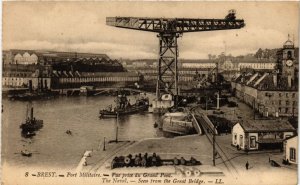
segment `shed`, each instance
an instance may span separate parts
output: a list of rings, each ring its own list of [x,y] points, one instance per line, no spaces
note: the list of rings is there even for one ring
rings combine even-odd
[[[284,160],[289,161],[289,163],[298,164],[298,157],[297,159],[298,153],[298,136],[296,135],[293,136],[288,138],[284,140]]]
[[[244,120],[237,123],[233,126],[232,131],[232,145],[240,149],[245,150],[252,150],[273,149],[283,149],[283,146],[282,146],[284,139],[293,136],[296,130],[292,126],[289,122],[282,120]]]

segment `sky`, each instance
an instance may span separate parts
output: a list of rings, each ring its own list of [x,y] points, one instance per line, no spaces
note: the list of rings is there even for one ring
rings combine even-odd
[[[155,33],[125,29],[108,26],[105,23],[106,17],[125,16],[139,17],[194,18],[224,18],[230,9],[235,9],[237,13],[236,15],[238,19],[244,19],[246,25],[243,29],[220,31],[185,33],[178,39],[179,49],[179,57],[189,59],[200,59],[208,58],[208,54],[213,54],[217,55],[224,51],[235,56],[256,52],[258,48],[280,48],[287,39],[289,33],[298,47],[299,21],[299,2],[293,2],[178,2],[122,2],[117,2],[3,2],[3,41],[2,45],[4,50],[11,49],[35,49],[61,51],[104,53],[114,59],[125,58],[131,59],[154,58],[158,58],[158,39]]]

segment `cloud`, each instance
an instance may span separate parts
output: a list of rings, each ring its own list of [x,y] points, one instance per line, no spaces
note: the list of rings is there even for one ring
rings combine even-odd
[[[75,43],[53,43],[48,41],[44,41],[33,40],[29,41],[24,41],[16,43],[10,43],[7,47],[11,48],[28,49],[37,48],[41,50],[65,51],[74,52],[83,52],[100,53],[104,53],[108,54],[111,58],[153,58],[157,57],[156,54],[147,51],[144,46],[139,46],[128,44],[124,44],[104,42],[97,42]]]
[[[287,33],[295,34],[295,40],[298,44],[298,9],[293,2],[289,3],[278,3],[249,2],[245,3],[237,2],[224,3],[218,2],[211,3],[207,2],[189,2],[185,3],[181,2],[176,3],[154,2],[90,2],[84,3],[68,2],[20,2],[16,3],[10,2],[5,2],[3,8],[3,49],[42,49],[49,50],[105,53],[114,58],[157,58],[158,50],[158,39],[154,33],[124,29],[104,25],[106,16],[130,16],[153,17],[199,17],[206,18],[211,17],[224,18],[228,9],[235,8],[238,12],[237,16],[243,18],[246,23],[246,27],[238,30],[186,33],[183,37],[178,39],[179,47],[179,53],[181,58],[207,58],[207,54],[214,54],[218,55],[226,49],[226,53],[236,55],[244,54],[255,51],[259,48],[275,48],[282,47],[283,42],[287,39]]]

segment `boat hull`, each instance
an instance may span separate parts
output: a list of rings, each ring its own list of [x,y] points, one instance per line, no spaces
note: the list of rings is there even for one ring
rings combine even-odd
[[[20,129],[21,128],[23,133],[28,133],[28,132],[30,133],[38,130],[42,128],[43,126],[43,120],[36,120],[32,123],[23,123],[20,125]]]
[[[103,118],[110,118],[117,117],[117,113],[120,116],[128,115],[144,111],[147,111],[149,106],[147,105],[142,105],[140,106],[133,106],[129,108],[119,110],[115,111],[102,110],[99,112],[100,116],[98,117]]]
[[[31,157],[32,155],[32,153],[24,151],[21,151],[21,155],[27,157]]]
[[[194,128],[192,124],[193,123],[189,121],[173,120],[170,117],[163,120],[162,130],[165,132],[167,132],[181,135],[185,135],[189,134],[193,132]]]

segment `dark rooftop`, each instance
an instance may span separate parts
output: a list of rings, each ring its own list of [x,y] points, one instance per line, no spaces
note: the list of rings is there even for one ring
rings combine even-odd
[[[245,120],[239,123],[241,125],[245,132],[273,132],[282,131],[280,132],[287,131],[285,132],[289,131],[291,132],[296,131],[290,123],[286,121],[282,120]]]

